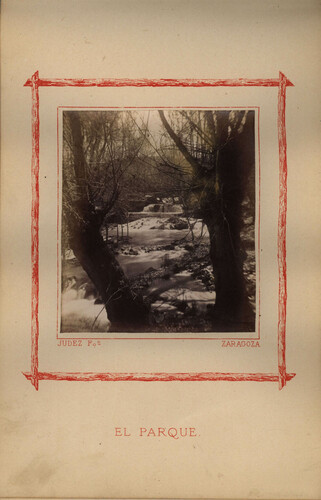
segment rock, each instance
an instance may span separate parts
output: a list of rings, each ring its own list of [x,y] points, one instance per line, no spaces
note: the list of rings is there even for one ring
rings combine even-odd
[[[133,249],[134,248],[130,248],[129,251],[129,255],[138,255],[139,252],[138,251]]]
[[[173,273],[176,274],[180,272],[181,270],[180,266],[176,263],[175,263],[172,269]]]
[[[145,199],[145,203],[153,204],[154,202],[154,204],[158,202],[159,200],[159,198],[157,197],[154,196],[156,195],[152,195],[148,194],[150,195],[145,195],[144,197]]]
[[[187,309],[188,305],[187,305],[186,301],[177,301],[177,303],[173,304],[177,306],[178,311],[183,312]]]
[[[188,228],[188,226],[187,222],[181,220],[175,223],[170,225],[170,229],[179,230],[183,230]]]
[[[149,267],[145,272],[145,273],[149,273],[157,271],[156,270],[156,269],[152,267]]]

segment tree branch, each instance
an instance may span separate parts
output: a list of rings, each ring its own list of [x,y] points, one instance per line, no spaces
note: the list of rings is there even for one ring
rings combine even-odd
[[[162,110],[158,110],[161,120],[166,130],[180,151],[188,162],[196,172],[200,172],[198,171],[203,168],[202,167],[189,152],[185,145],[184,145],[182,141],[174,131],[169,124]]]

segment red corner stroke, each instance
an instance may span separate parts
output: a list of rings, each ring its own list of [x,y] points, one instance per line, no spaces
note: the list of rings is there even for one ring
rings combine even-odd
[[[295,375],[286,373],[286,314],[287,294],[286,239],[287,187],[287,162],[285,109],[286,101],[286,87],[294,85],[280,71],[278,79],[146,79],[40,79],[38,71],[23,85],[31,87],[32,97],[32,150],[31,173],[32,200],[31,211],[31,253],[32,273],[31,302],[31,371],[22,373],[38,391],[40,380],[77,381],[237,381],[278,382],[280,390],[285,386],[287,381],[291,380]],[[39,220],[39,145],[40,141],[39,106],[39,87],[190,87],[218,87],[278,87],[278,132],[279,154],[279,201],[278,234],[279,299],[278,312],[278,373],[219,373],[215,372],[185,373],[88,373],[39,372]]]
[[[277,382],[279,379],[279,375],[270,373],[228,373],[206,372],[184,373],[164,373],[160,372],[152,373],[105,373],[83,372],[39,372],[38,375],[39,380],[78,381],[84,381],[88,382],[93,381],[142,381],[146,382],[167,381],[238,381]],[[286,381],[291,380],[296,374],[286,374]],[[30,372],[23,373],[28,380],[33,380]]]
[[[38,355],[39,321],[38,315],[39,311],[39,86],[38,71],[31,77],[32,93],[32,153],[31,176],[32,197],[31,214],[31,262],[32,268],[31,313],[31,382],[38,391],[38,379],[39,381],[38,366],[39,362]]]
[[[286,383],[286,317],[287,295],[287,276],[286,253],[286,226],[287,204],[287,154],[286,131],[285,111],[286,103],[286,92],[287,80],[284,74],[280,72],[278,92],[278,131],[279,153],[279,205],[278,228],[278,257],[279,279],[279,296],[278,319],[278,355],[279,377],[279,388],[282,389]]]
[[[38,86],[51,87],[212,87],[221,86],[230,87],[249,86],[278,87],[280,79],[246,79],[242,78],[238,79],[125,79],[62,79],[40,79],[37,71],[37,76]],[[24,86],[32,86],[33,77],[27,80]],[[284,77],[286,86],[294,86],[289,80]]]

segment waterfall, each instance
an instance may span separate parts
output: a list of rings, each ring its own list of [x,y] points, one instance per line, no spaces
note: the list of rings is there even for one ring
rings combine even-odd
[[[182,206],[178,204],[168,203],[158,203],[156,204],[150,204],[144,207],[143,212],[152,213],[156,213],[154,214],[161,213],[181,213],[182,211]]]

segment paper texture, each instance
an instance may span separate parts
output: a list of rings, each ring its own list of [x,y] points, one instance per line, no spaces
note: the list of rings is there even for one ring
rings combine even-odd
[[[319,85],[320,4],[313,1],[254,2],[118,1],[6,1],[2,2],[1,155],[1,463],[0,496],[6,498],[224,498],[317,499],[321,497],[320,470],[320,409],[319,265],[318,171],[320,156],[318,137],[320,130],[318,89]],[[62,174],[62,112],[76,109],[255,109],[255,156],[257,205],[260,209],[260,243],[257,247],[257,308],[260,327],[250,334],[214,335],[209,341],[204,333],[195,336],[179,334],[174,338],[158,338],[153,334],[127,339],[126,333],[110,334],[99,344],[82,336],[81,345],[67,345],[76,336],[57,333],[57,308],[60,304],[60,277],[57,259],[57,207],[61,207],[57,177]],[[34,254],[35,192],[32,188],[36,164],[32,152],[32,98],[39,92],[39,158],[39,326],[38,373],[73,374],[72,378],[61,375],[34,383],[31,359],[35,352],[30,333],[37,327],[30,313],[35,310],[32,263]],[[284,208],[279,175],[280,163],[280,93],[286,90],[287,191],[286,252],[280,256],[280,213]],[[43,86],[37,79],[78,81],[86,79],[152,81],[149,85]],[[204,81],[269,81],[269,85],[257,86],[174,86],[154,84],[165,79]],[[280,281],[279,266],[283,256],[287,265],[286,349],[280,342]],[[280,349],[286,360],[285,387],[279,391]],[[87,373],[114,374],[84,382]],[[275,380],[257,376],[241,381],[248,374],[272,374]],[[238,374],[238,381],[216,375],[221,374]],[[35,94],[32,81],[39,85]]]

